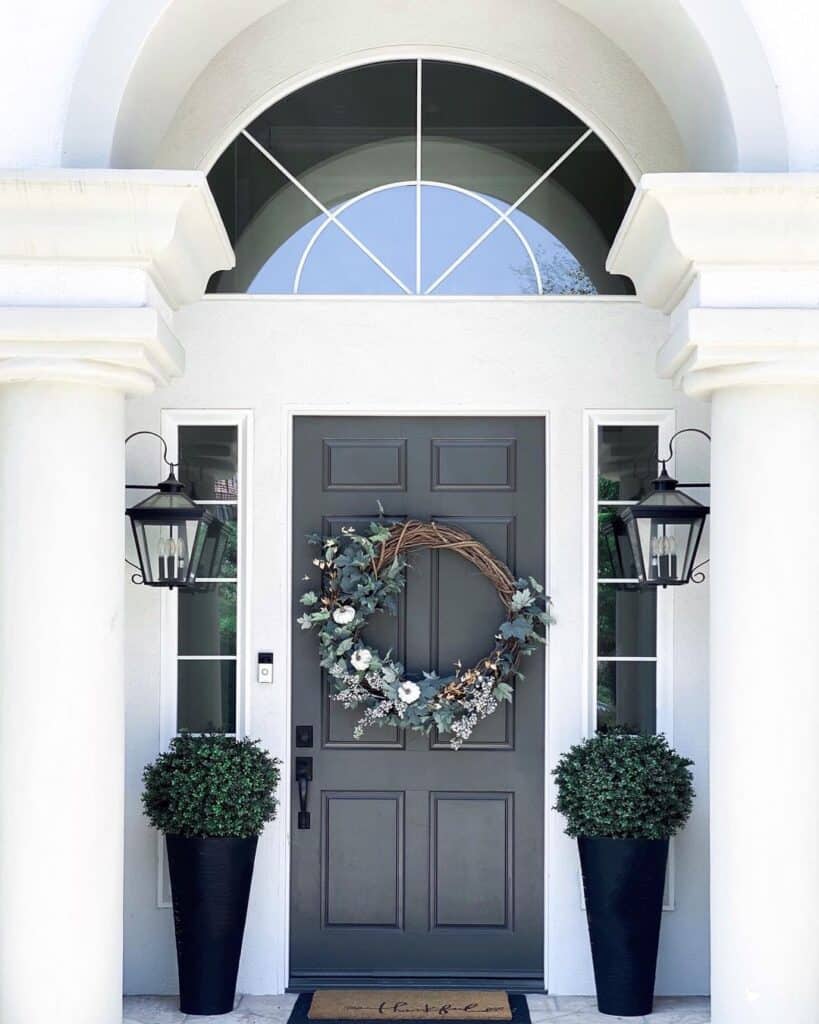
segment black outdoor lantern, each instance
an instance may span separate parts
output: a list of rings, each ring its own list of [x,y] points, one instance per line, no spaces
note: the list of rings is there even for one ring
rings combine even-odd
[[[620,515],[626,530],[640,586],[652,587],[681,585],[690,582],[697,567],[695,560],[709,508],[678,489],[679,483],[667,473],[666,464],[673,455],[673,441],[680,434],[688,432],[701,433],[710,440],[709,434],[695,428],[688,428],[673,435],[669,444],[669,458],[660,460],[662,467],[659,477],[653,482],[653,492],[640,502],[623,510]],[[692,487],[708,486],[701,484],[685,484]]]
[[[137,435],[151,435],[162,440],[164,461],[171,468],[167,479],[157,485],[157,492],[125,511],[131,522],[140,571],[131,578],[136,582],[155,587],[190,589],[194,587],[198,576],[212,575],[202,556],[210,555],[212,561],[218,551],[225,551],[220,539],[222,525],[207,508],[196,504],[184,493],[184,487],[176,478],[174,464],[167,459],[167,445],[161,436],[150,431],[139,431],[126,438],[126,443]],[[139,485],[126,485],[134,489],[146,489]]]

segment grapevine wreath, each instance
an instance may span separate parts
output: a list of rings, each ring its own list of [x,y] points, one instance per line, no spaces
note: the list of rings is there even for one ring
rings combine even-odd
[[[519,657],[532,654],[545,640],[550,618],[545,590],[533,577],[515,579],[508,566],[493,555],[487,547],[459,527],[415,520],[390,525],[375,521],[362,533],[345,526],[339,536],[310,535],[307,540],[321,549],[313,563],[321,572],[320,594],[308,590],[299,600],[306,610],[297,621],[303,630],[317,630],[321,664],[332,680],[330,697],[349,709],[364,709],[353,734],[359,739],[370,725],[388,725],[428,732],[433,728],[451,735],[450,745],[456,751],[469,737],[477,722],[491,715],[503,701],[511,701],[514,681],[524,678],[518,668]],[[426,671],[419,680],[408,679],[404,666],[388,652],[382,654],[361,637],[370,617],[378,613],[397,614],[397,600],[406,583],[407,553],[419,549],[451,550],[472,563],[494,586],[505,611],[490,652],[468,669],[458,661],[453,675],[442,677]]]

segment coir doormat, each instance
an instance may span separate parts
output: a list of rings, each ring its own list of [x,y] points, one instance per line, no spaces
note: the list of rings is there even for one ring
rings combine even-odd
[[[390,1021],[405,1024],[433,1021],[503,1021],[512,1024],[531,1024],[525,995],[509,995],[503,991],[450,990],[329,989],[300,994],[289,1019],[289,1024],[308,1024],[312,1021],[328,1024],[344,1022],[362,1024],[379,1021]]]

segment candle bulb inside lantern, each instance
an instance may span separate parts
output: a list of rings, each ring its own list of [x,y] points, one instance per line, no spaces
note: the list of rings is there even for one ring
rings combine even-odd
[[[180,581],[184,580],[187,569],[186,565],[187,561],[187,545],[184,537],[180,536],[176,541],[177,555],[177,577]]]
[[[169,537],[166,542],[168,552],[167,559],[167,579],[172,580],[175,578],[176,572],[175,566],[176,558],[176,542],[173,537]]]
[[[661,543],[660,538],[655,535],[651,537],[650,548],[650,557],[649,578],[656,578],[659,574],[659,560]]]
[[[162,538],[159,542],[158,547],[158,579],[161,581],[167,580],[167,566],[166,561],[168,552],[166,539]]]

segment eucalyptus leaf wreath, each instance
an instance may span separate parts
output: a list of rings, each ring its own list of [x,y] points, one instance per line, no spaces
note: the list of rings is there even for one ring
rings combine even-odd
[[[320,549],[313,563],[321,572],[321,591],[308,590],[299,600],[306,610],[297,621],[303,630],[317,631],[321,665],[332,681],[330,697],[345,707],[362,711],[353,735],[359,739],[370,726],[397,726],[427,733],[434,729],[451,735],[450,746],[456,750],[468,739],[477,723],[493,714],[503,702],[512,700],[514,683],[524,678],[518,667],[521,656],[531,655],[544,643],[552,620],[543,586],[532,577],[516,579],[507,565],[495,557],[487,547],[465,531],[453,526],[415,520],[396,523],[372,522],[363,533],[346,526],[338,536],[309,535],[307,540]],[[457,661],[450,676],[423,671],[420,678],[410,678],[391,650],[383,653],[362,639],[367,622],[377,613],[397,614],[398,599],[406,584],[407,552],[424,548],[453,551],[468,560],[494,585],[505,614],[494,636],[491,651],[469,668]]]

